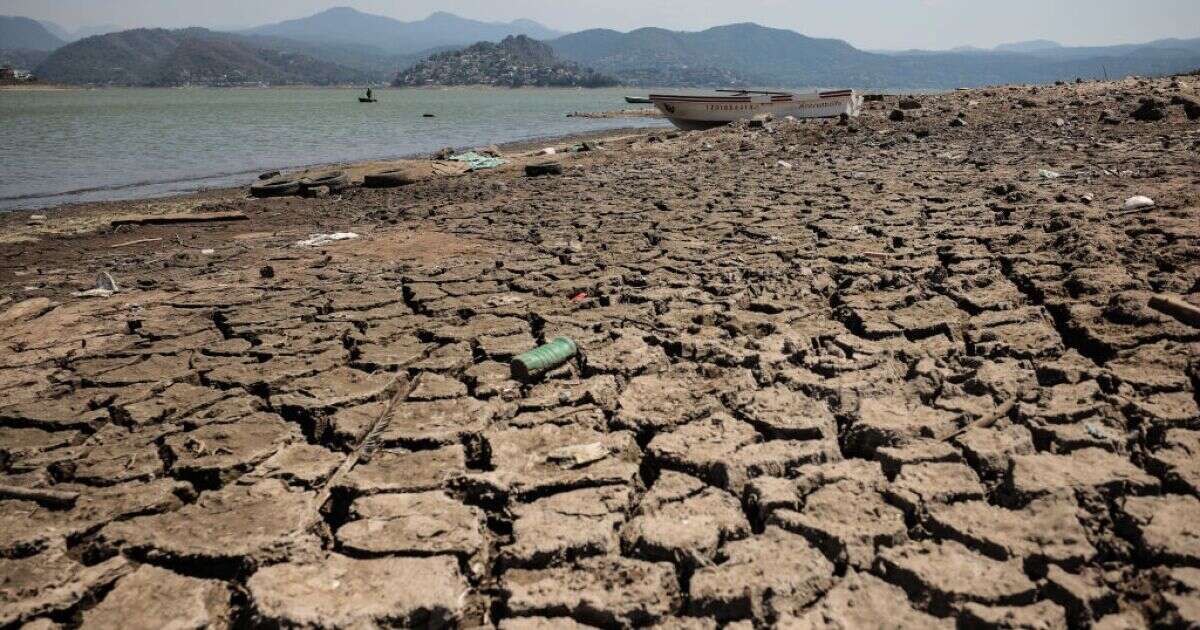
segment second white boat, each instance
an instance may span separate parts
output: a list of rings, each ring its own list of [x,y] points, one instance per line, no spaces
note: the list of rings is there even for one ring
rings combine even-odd
[[[699,130],[725,125],[735,121],[763,117],[769,115],[777,119],[789,116],[797,118],[821,118],[858,115],[862,105],[862,96],[851,90],[830,91],[805,94],[741,90],[716,90],[729,95],[706,96],[702,95],[674,95],[650,94],[649,99],[675,126],[685,130]]]

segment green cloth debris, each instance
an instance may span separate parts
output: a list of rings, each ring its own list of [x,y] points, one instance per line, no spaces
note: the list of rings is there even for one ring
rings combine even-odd
[[[469,166],[471,171],[481,170],[495,168],[507,163],[504,159],[487,156],[471,151],[462,154],[454,155],[448,158],[449,160],[466,162]]]

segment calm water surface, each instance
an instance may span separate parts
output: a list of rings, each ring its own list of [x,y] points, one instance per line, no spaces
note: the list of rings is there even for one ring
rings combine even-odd
[[[246,183],[263,170],[327,163],[408,156],[450,146],[461,148],[629,126],[666,126],[667,122],[655,119],[591,120],[564,116],[571,111],[605,111],[628,107],[623,100],[629,89],[580,90],[455,88],[439,90],[377,90],[378,104],[358,104],[358,92],[348,89],[282,89],[238,90],[197,88],[193,89],[120,89],[30,92],[0,91],[0,209],[37,208],[75,202],[150,197]]]

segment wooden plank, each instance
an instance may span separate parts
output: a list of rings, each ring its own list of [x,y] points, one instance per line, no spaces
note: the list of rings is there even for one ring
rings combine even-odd
[[[1149,304],[1153,309],[1168,315],[1181,322],[1200,329],[1200,307],[1190,303],[1176,296],[1161,294],[1151,297]]]
[[[239,212],[214,212],[212,213],[175,214],[131,216],[114,219],[110,222],[112,227],[127,225],[163,225],[197,223],[224,222],[248,220],[248,216]]]

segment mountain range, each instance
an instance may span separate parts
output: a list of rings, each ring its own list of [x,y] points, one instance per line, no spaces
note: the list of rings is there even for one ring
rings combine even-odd
[[[51,21],[42,20],[40,22],[46,29],[57,37],[65,42],[72,42],[92,36],[105,34],[125,30],[121,27],[113,24],[107,24],[84,27],[71,31]]]
[[[482,41],[498,41],[511,35],[523,35],[540,40],[553,39],[564,34],[530,20],[519,20],[508,23],[491,23],[467,19],[445,12],[437,12],[420,21],[406,22],[382,16],[368,14],[346,7],[330,9],[312,16],[249,29],[244,34],[273,36],[313,43],[374,47],[388,54],[411,54],[439,47],[470,45]]]
[[[160,29],[137,29],[87,38],[58,49],[37,68],[37,74],[44,79],[69,84],[148,86],[171,86],[185,84],[217,85],[270,84],[297,84],[334,85],[369,82],[367,73],[300,53],[259,46],[252,39],[195,28],[174,30]]]
[[[65,41],[51,32],[41,23],[28,18],[15,16],[0,16],[0,49],[11,50],[21,50],[52,51],[64,45]]]
[[[1051,82],[1057,80],[1180,73],[1200,68],[1200,39],[1167,39],[1135,45],[1070,47],[1044,40],[1006,44],[990,50],[967,48],[945,51],[864,51],[841,40],[813,38],[794,32],[744,22],[690,33],[649,27],[628,32],[595,29],[564,35],[528,19],[504,23],[479,22],[441,12],[411,23],[339,7],[305,18],[226,33],[194,29],[140,29],[89,37],[67,45],[43,25],[24,18],[0,18],[0,60],[16,59],[37,63],[36,74],[49,81],[110,85],[162,85],[175,81],[226,84],[229,77],[252,81],[296,83],[387,83],[430,56],[516,35],[544,41],[560,59],[634,85],[711,87],[743,85],[791,87],[834,86],[868,89],[937,89],[994,84]],[[48,59],[37,61],[51,49]]]
[[[1143,45],[1084,48],[1033,46],[1031,52],[991,51],[913,51],[874,53],[860,50],[841,40],[811,38],[794,32],[746,23],[723,26],[696,32],[679,32],[647,27],[626,33],[602,29],[582,31],[547,42],[563,57],[634,84],[713,86],[705,71],[698,82],[691,76],[699,69],[718,68],[726,74],[729,84],[794,87],[815,86],[840,86],[872,89],[907,88],[940,89],[991,84],[1047,82],[1074,78],[1181,72],[1200,67],[1200,40],[1163,40]]]

